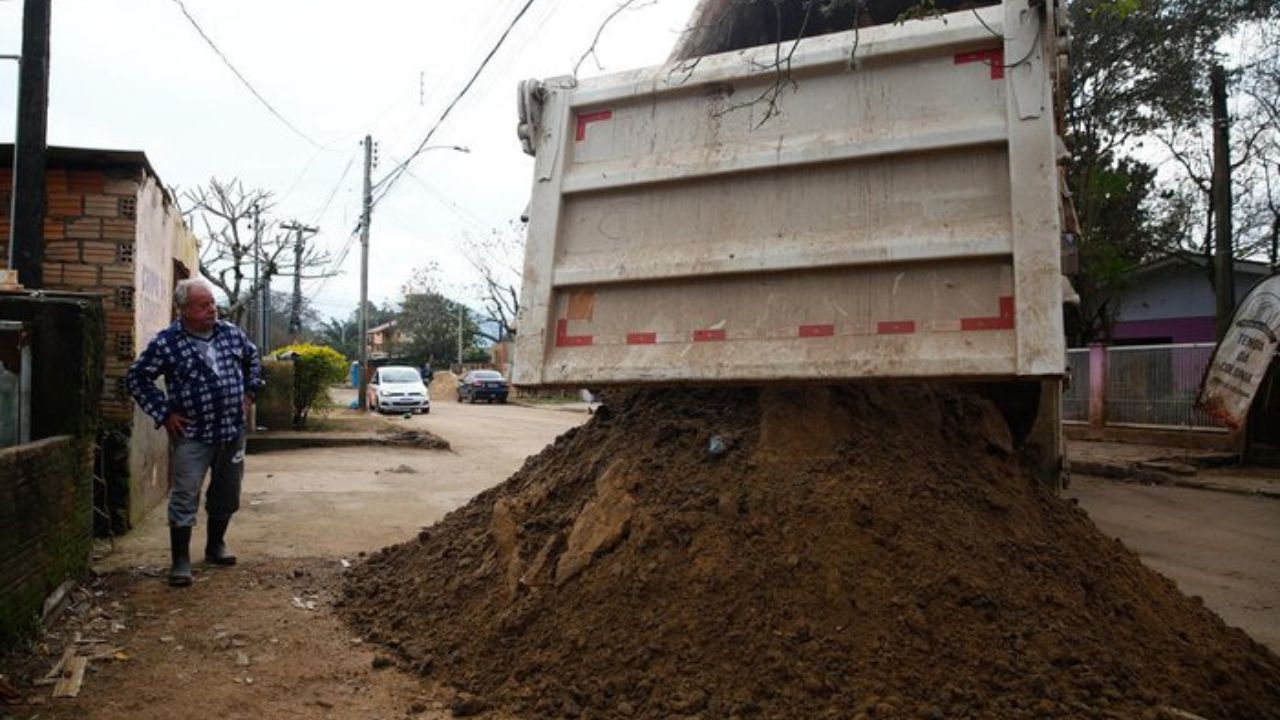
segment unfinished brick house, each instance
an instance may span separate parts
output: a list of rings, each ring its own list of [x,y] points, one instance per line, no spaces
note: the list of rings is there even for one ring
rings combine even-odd
[[[127,368],[146,341],[173,320],[172,290],[177,281],[197,271],[198,243],[143,152],[49,147],[46,176],[47,201],[44,235],[43,285],[45,289],[90,293],[103,297],[107,327],[106,368],[100,408],[104,467],[108,482],[108,497],[94,500],[110,511],[115,531],[127,529],[164,498],[169,482],[168,443],[164,433],[130,401],[122,381]],[[13,145],[0,145],[0,249],[7,258]]]

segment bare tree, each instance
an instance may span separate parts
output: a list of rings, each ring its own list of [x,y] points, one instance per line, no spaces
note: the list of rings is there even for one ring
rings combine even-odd
[[[260,189],[246,189],[238,178],[224,182],[212,177],[207,185],[175,194],[189,225],[193,227],[201,239],[200,272],[207,280],[224,293],[227,299],[229,319],[240,324],[251,302],[260,297],[273,278],[301,273],[303,279],[318,279],[332,274],[323,270],[330,262],[329,254],[312,244],[304,251],[301,263],[293,269],[293,235],[279,230],[271,214],[273,207],[271,192]],[[254,278],[255,258],[258,265],[256,282]]]
[[[576,63],[573,70],[572,75],[576,82],[581,67],[588,57],[592,58],[595,62],[597,69],[603,70],[597,51],[600,41],[606,29],[616,17],[625,11],[638,9],[656,4],[657,0],[651,0],[645,3],[637,5],[637,0],[623,0],[615,8],[602,22],[598,27],[594,37],[588,49],[584,52]]]
[[[1239,55],[1246,62],[1232,73],[1231,98],[1231,168],[1233,207],[1233,250],[1236,257],[1245,258],[1271,255],[1280,227],[1280,104],[1280,52],[1274,48],[1274,31],[1260,25],[1246,28]],[[1207,120],[1184,126],[1169,125],[1150,134],[1162,144],[1172,163],[1165,174],[1166,196],[1193,197],[1191,219],[1202,228],[1201,241],[1195,249],[1211,256],[1214,236],[1212,184],[1212,125]]]
[[[701,0],[693,10],[691,20],[669,59],[675,63],[671,72],[689,78],[704,56],[755,47],[772,46],[772,55],[765,60],[751,60],[753,68],[772,76],[763,88],[735,101],[726,103],[716,114],[722,116],[742,109],[752,113],[752,127],[759,128],[782,111],[781,102],[787,91],[795,88],[792,63],[800,41],[804,38],[889,23],[930,17],[959,9],[995,4],[999,0]],[[849,61],[856,65],[859,36],[855,31]]]
[[[1252,28],[1241,44],[1247,49],[1244,55],[1253,59],[1242,68],[1241,91],[1245,104],[1240,113],[1242,121],[1257,128],[1258,137],[1254,146],[1254,160],[1242,178],[1246,187],[1241,197],[1242,230],[1245,237],[1245,250],[1251,254],[1266,255],[1272,269],[1280,268],[1280,30],[1274,24],[1262,23]]]
[[[467,238],[465,256],[479,276],[479,291],[482,307],[481,323],[478,334],[495,343],[513,339],[517,332],[521,271],[525,235],[523,226],[513,220],[505,228],[495,229],[482,238]],[[485,330],[485,324],[496,326],[497,332]]]

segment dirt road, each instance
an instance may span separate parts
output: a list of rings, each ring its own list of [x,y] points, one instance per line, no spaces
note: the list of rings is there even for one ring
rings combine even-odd
[[[412,668],[397,667],[353,635],[332,611],[347,558],[409,538],[477,493],[501,481],[557,435],[587,419],[585,414],[510,406],[439,403],[429,415],[393,421],[431,430],[453,443],[452,452],[371,448],[293,451],[249,456],[243,506],[229,537],[242,563],[228,570],[198,568],[195,586],[186,590],[169,589],[162,580],[168,557],[165,518],[161,507],[96,566],[106,575],[76,595],[76,607],[27,663],[0,668],[14,679],[43,675],[73,638],[104,641],[80,647],[110,650],[106,655],[123,659],[93,661],[78,698],[52,700],[49,687],[22,686],[25,704],[0,708],[0,718],[168,718],[180,715],[234,718],[448,718],[451,692],[422,683]],[[1078,478],[1071,492],[1109,534],[1117,535],[1190,592],[1203,595],[1211,607],[1277,649],[1276,623],[1280,576],[1274,550],[1280,537],[1280,502],[1191,491],[1134,487]]]
[[[1230,625],[1242,628],[1280,654],[1280,535],[1280,501],[1190,489],[1139,486],[1078,475],[1066,495],[1077,499],[1104,533],[1118,538],[1139,554],[1147,565],[1175,580],[1183,592],[1200,597]]]
[[[392,420],[409,428],[424,428],[449,440],[454,450],[448,452],[387,448],[343,448],[298,450],[250,455],[246,467],[241,510],[233,522],[228,541],[245,560],[269,557],[281,558],[353,555],[407,539],[471,497],[508,476],[556,436],[587,419],[585,414],[514,406],[441,403],[428,415]],[[167,527],[163,506],[150,514],[140,526],[117,542],[116,550],[99,564],[105,572],[167,563]]]
[[[162,505],[94,565],[103,576],[78,592],[65,618],[30,657],[0,658],[0,674],[16,679],[25,696],[22,704],[0,707],[0,718],[166,718],[189,715],[226,718],[449,718],[450,693],[424,685],[412,671],[396,667],[352,635],[332,610],[348,558],[414,537],[418,531],[507,476],[559,434],[586,420],[586,414],[512,406],[448,404],[435,408],[431,414],[392,422],[429,430],[451,441],[452,452],[377,447],[297,450],[248,456],[242,506],[227,538],[241,560],[235,569],[208,569],[197,561],[195,586],[185,590],[169,589],[163,580],[168,561],[166,517]],[[29,681],[44,674],[74,639],[102,641],[78,644],[82,653],[105,653],[104,659],[93,660],[78,698],[52,700],[49,687],[30,687]],[[203,547],[200,528],[191,548],[196,558]]]

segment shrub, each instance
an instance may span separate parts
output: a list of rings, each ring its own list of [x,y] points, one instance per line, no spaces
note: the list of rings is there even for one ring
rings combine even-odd
[[[296,427],[304,426],[311,408],[324,399],[328,386],[343,381],[347,373],[347,362],[343,355],[330,347],[304,343],[289,345],[275,350],[272,355],[277,356],[287,353],[293,353],[295,366],[294,381],[294,413],[293,422]]]

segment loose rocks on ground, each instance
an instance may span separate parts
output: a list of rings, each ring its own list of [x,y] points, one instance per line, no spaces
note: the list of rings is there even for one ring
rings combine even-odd
[[[523,717],[884,718],[1161,718],[1172,708],[1214,720],[1280,719],[1280,660],[1145,566],[1118,542],[1103,537],[1081,511],[1038,484],[1009,444],[1007,428],[990,402],[964,390],[898,385],[883,387],[639,391],[620,396],[585,426],[564,435],[513,476],[405,544],[382,550],[349,573],[344,609],[351,624],[413,666],[491,708],[505,708]],[[713,436],[725,452],[708,453]]]

